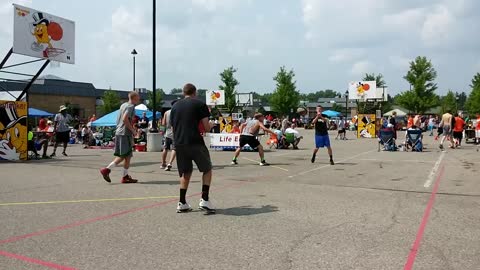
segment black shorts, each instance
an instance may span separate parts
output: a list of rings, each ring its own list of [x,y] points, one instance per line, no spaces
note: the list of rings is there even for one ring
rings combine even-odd
[[[66,131],[64,132],[56,132],[56,142],[61,143],[68,143],[70,139],[70,131]]]
[[[243,148],[247,143],[251,148],[256,149],[261,144],[255,136],[245,135],[240,135],[239,144],[240,142],[240,147]]]
[[[342,134],[346,132],[346,130],[344,129],[339,129],[338,132],[338,134]]]
[[[164,149],[171,150],[175,150],[175,146],[172,138],[165,138],[164,147]]]
[[[454,130],[453,134],[453,138],[461,140],[462,138],[463,140],[463,132],[455,132]]]
[[[205,145],[198,144],[198,145],[176,145],[177,165],[180,178],[186,173],[193,173],[193,165],[192,160],[196,164],[200,172],[205,173],[211,171],[212,167],[209,151]]]

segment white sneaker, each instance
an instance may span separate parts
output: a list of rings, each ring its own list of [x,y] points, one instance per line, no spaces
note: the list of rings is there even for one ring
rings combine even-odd
[[[177,209],[177,213],[189,212],[193,210],[192,209],[191,206],[187,203],[184,204],[180,202],[178,202]]]
[[[204,210],[211,212],[214,212],[215,210],[214,206],[213,205],[210,201],[205,201],[204,199],[200,199],[199,208],[199,209]]]
[[[168,164],[164,170],[167,171],[171,171],[172,165],[170,164]]]

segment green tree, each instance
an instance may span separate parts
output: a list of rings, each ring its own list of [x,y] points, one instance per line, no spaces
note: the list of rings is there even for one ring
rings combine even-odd
[[[480,113],[480,73],[476,73],[472,81],[471,85],[472,89],[466,104],[468,111],[471,115],[478,113]]]
[[[121,100],[119,95],[116,91],[108,90],[109,91],[105,91],[102,98],[103,104],[101,107],[101,111],[103,114],[107,114],[112,112],[118,110],[121,104]]]
[[[442,113],[451,112],[455,112],[457,109],[457,105],[456,96],[453,91],[449,90],[446,96],[442,97],[441,102],[441,111]]]
[[[460,110],[465,110],[466,108],[466,104],[468,97],[466,93],[464,92],[460,92],[462,93],[456,93],[456,97],[459,111]]]
[[[170,94],[172,95],[176,95],[184,93],[182,92],[184,91],[180,88],[174,88],[170,90]]]
[[[163,105],[163,97],[164,93],[163,89],[157,89],[156,94],[156,111],[162,111]],[[147,107],[149,110],[153,110],[153,91],[148,91],[147,94],[147,98],[148,102]]]
[[[344,114],[345,110],[345,107],[343,103],[343,105],[340,103],[334,103],[332,107],[332,110],[335,111],[339,112],[343,114]]]
[[[412,90],[403,92],[397,99],[398,103],[411,112],[418,113],[424,113],[428,110],[437,106],[438,104],[438,96],[434,93],[438,86],[434,82],[437,76],[437,73],[433,67],[432,63],[425,57],[418,56],[415,60],[410,63],[410,69],[404,78],[404,79],[408,81],[412,87]]]
[[[238,71],[233,66],[226,69],[221,73],[220,74],[221,80],[224,84],[219,86],[219,89],[224,91],[225,99],[225,103],[226,104],[221,107],[224,109],[230,114],[235,110],[236,106],[236,92],[235,87],[240,84],[239,83],[236,79],[235,80],[234,73]]]
[[[299,104],[300,99],[300,95],[296,88],[296,81],[294,81],[295,74],[293,70],[287,71],[284,65],[273,79],[276,81],[276,89],[273,93],[270,99],[270,103],[274,111],[282,115],[287,115],[297,108]]]
[[[386,86],[386,83],[384,79],[383,74],[379,73],[378,75],[375,75],[375,73],[370,73],[372,74],[366,73],[363,79],[363,81],[376,81],[376,86],[377,88],[381,88]]]

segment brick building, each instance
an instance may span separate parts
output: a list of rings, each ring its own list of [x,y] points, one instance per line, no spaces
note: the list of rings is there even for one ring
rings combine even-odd
[[[37,80],[30,89],[29,94],[29,107],[35,108],[54,113],[57,112],[60,105],[67,105],[71,110],[72,115],[77,116],[82,119],[86,119],[95,113],[99,117],[101,114],[98,110],[98,106],[101,105],[101,99],[105,91],[109,89],[98,89],[91,83],[76,82],[45,76]],[[23,82],[14,82],[0,81],[0,88],[2,91],[17,92],[22,91],[27,84]],[[123,102],[128,100],[128,91],[116,91]],[[146,91],[140,91],[141,101],[143,102],[147,99],[147,95]]]

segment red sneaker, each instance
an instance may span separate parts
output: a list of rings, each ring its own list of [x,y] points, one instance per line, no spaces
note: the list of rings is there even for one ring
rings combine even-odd
[[[111,170],[107,168],[104,168],[100,169],[100,172],[103,177],[103,178],[106,182],[111,183],[111,180],[109,175],[110,175]]]
[[[121,183],[126,184],[132,183],[136,183],[139,181],[135,179],[134,179],[129,175],[125,175],[127,176],[122,177]]]

